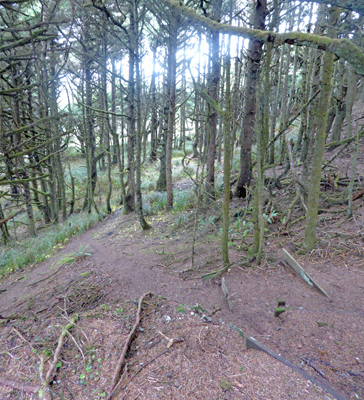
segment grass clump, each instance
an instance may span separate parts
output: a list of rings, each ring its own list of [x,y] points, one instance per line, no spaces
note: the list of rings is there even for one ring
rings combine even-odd
[[[81,213],[75,216],[71,216],[67,221],[56,226],[52,226],[45,230],[37,236],[21,242],[11,243],[4,247],[0,255],[0,276],[4,276],[16,270],[24,267],[28,265],[43,261],[60,245],[64,244],[71,237],[82,233],[95,224],[98,220],[98,214]]]

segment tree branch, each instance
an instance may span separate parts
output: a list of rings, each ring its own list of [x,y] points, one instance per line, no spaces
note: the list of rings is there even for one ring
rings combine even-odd
[[[310,47],[333,53],[342,58],[352,65],[356,73],[360,75],[364,75],[364,54],[363,50],[348,39],[335,39],[310,33],[296,32],[277,33],[275,32],[236,26],[220,23],[197,13],[196,11],[186,6],[178,0],[162,0],[164,4],[168,5],[188,18],[199,23],[204,27],[226,34],[242,37],[248,39],[258,40],[264,43],[268,42],[272,42],[278,45],[282,45],[286,43],[293,45]],[[340,0],[330,0],[331,3]],[[356,0],[359,4],[360,0]],[[323,0],[317,2],[323,2]]]

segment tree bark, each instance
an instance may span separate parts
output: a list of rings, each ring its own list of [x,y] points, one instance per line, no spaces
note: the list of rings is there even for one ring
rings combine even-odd
[[[315,248],[317,225],[317,218],[319,203],[319,197],[322,165],[325,149],[326,133],[326,129],[332,84],[332,80],[334,61],[334,54],[326,52],[324,55],[321,80],[321,89],[318,106],[317,117],[317,126],[315,146],[315,150],[312,164],[311,177],[309,186],[307,206],[308,210],[306,214],[304,237],[302,245],[303,249],[307,250],[311,250]],[[335,31],[332,27],[336,22],[339,16],[340,12],[338,8],[333,8],[329,10],[329,19],[328,23],[330,27],[328,33],[330,37],[333,37]]]
[[[248,54],[249,59],[248,61],[244,108],[244,122],[241,140],[240,163],[240,174],[235,193],[237,197],[246,197],[246,186],[249,186],[251,178],[251,171],[252,167],[251,158],[251,148],[253,139],[256,115],[256,96],[258,75],[260,66],[260,62],[263,50],[263,40],[252,39],[249,41]],[[267,12],[267,4],[266,0],[258,0],[255,11],[254,22],[254,29],[264,30],[265,26],[265,20]]]

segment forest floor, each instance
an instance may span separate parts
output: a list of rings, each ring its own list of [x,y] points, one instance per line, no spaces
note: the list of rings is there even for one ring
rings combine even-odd
[[[318,229],[318,248],[307,255],[295,254],[303,235],[303,220],[299,219],[286,231],[278,219],[272,218],[265,240],[265,259],[260,266],[246,266],[245,251],[239,250],[241,239],[231,238],[230,254],[231,268],[223,275],[229,293],[228,302],[221,286],[221,279],[202,279],[203,275],[221,268],[219,225],[220,202],[214,209],[205,209],[200,211],[193,265],[191,269],[191,250],[193,238],[194,211],[162,213],[147,218],[154,228],[145,232],[141,231],[135,215],[123,215],[119,209],[88,231],[69,240],[64,247],[40,264],[19,270],[0,281],[0,399],[36,399],[41,380],[50,371],[49,381],[55,399],[109,399],[110,387],[124,345],[136,321],[138,299],[146,293],[141,310],[141,317],[121,370],[122,380],[113,394],[113,399],[273,399],[331,399],[336,398],[283,364],[263,352],[246,348],[244,337],[251,336],[321,382],[329,383],[345,399],[364,399],[364,260],[364,199],[360,198],[354,202],[354,216],[348,220],[344,211],[345,205],[336,205],[320,211]],[[305,270],[329,294],[329,299],[310,286],[283,262],[282,248],[290,252]],[[352,160],[349,148],[337,161],[344,177]],[[233,220],[246,205],[244,200],[232,199],[231,216]],[[77,315],[78,319],[65,335],[63,346],[56,352],[62,330]],[[287,210],[283,195],[278,191],[274,194],[276,205]],[[286,311],[275,318],[274,313],[279,301],[284,301]],[[363,176],[363,147],[358,160],[359,183]],[[51,366],[55,352],[54,370]]]

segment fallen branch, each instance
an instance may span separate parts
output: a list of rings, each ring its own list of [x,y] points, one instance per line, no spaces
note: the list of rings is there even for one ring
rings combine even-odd
[[[0,377],[0,384],[5,385],[3,386],[8,386],[16,390],[18,390],[22,392],[33,393],[38,393],[40,389],[40,385],[37,385],[25,384],[21,382],[11,379],[4,377]]]
[[[362,196],[364,195],[364,189],[362,189],[362,190],[358,192],[358,193],[354,195],[352,200],[354,201],[358,199]]]
[[[121,369],[123,363],[128,349],[135,331],[138,326],[140,322],[140,315],[143,299],[149,294],[151,294],[151,292],[145,292],[140,298],[138,302],[138,307],[136,317],[136,321],[131,331],[128,336],[123,348],[122,352],[120,356],[116,367],[114,373],[111,384],[108,392],[112,392],[116,385],[118,377],[120,373]]]
[[[43,377],[44,355],[41,359],[41,364],[39,370],[40,376],[42,383],[42,387],[38,393],[39,399],[43,399],[47,400],[53,398],[51,393],[49,384],[59,359],[63,345],[64,339],[69,330],[73,327],[75,323],[78,319],[78,314],[74,315],[69,324],[64,327],[58,341],[58,345],[55,352],[52,363],[44,379]]]
[[[106,400],[110,400],[124,379],[127,373],[128,369],[128,363],[126,363],[124,369],[124,371],[119,381],[116,385],[112,391],[106,399]]]
[[[64,338],[69,330],[73,327],[75,323],[78,319],[78,315],[77,314],[71,319],[70,323],[65,326],[59,338],[58,345],[54,355],[53,361],[50,368],[47,373],[45,378],[47,382],[48,384],[49,382],[58,362],[58,361],[61,351],[63,344]]]
[[[300,356],[297,356],[309,366],[313,369],[321,376],[325,379],[327,379],[324,373],[313,364],[312,363],[310,360]]]
[[[158,358],[165,354],[170,350],[168,349],[167,349],[160,353],[152,359],[139,368],[135,373],[130,379],[128,383],[128,384],[145,368],[153,362]],[[125,395],[122,399],[122,400],[126,400],[126,396],[128,395]],[[110,396],[106,399],[109,400],[110,400],[111,397]],[[120,382],[119,382],[117,386],[119,386]],[[125,388],[126,387],[122,388],[125,389]]]

